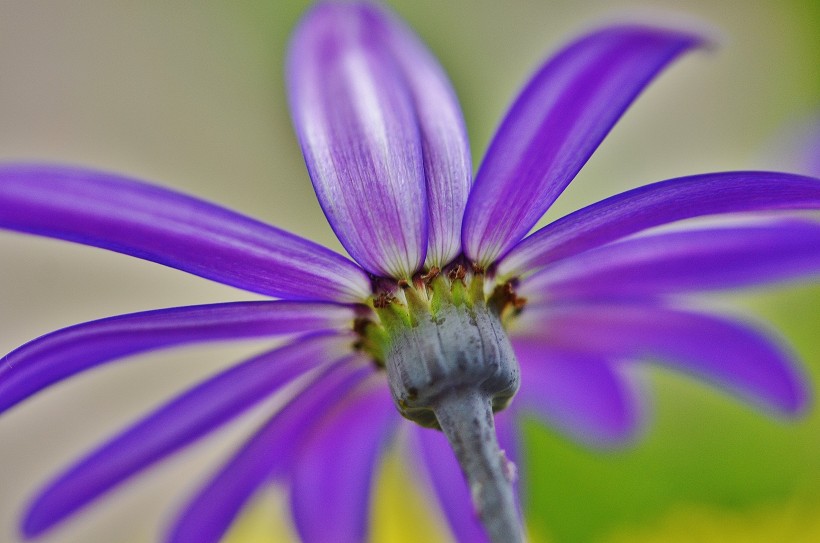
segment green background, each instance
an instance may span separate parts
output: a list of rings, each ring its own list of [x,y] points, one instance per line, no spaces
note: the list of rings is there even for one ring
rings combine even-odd
[[[31,159],[77,163],[128,173],[213,200],[341,250],[316,204],[290,124],[283,89],[283,58],[288,35],[306,4],[302,2],[8,1],[0,3],[0,160]],[[798,136],[820,107],[820,5],[816,2],[552,2],[408,1],[390,3],[423,37],[451,75],[465,112],[476,166],[509,101],[543,57],[580,32],[605,21],[641,18],[702,27],[713,33],[718,46],[678,62],[640,98],[550,213],[551,218],[616,192],[661,179],[705,171],[759,168],[800,170]],[[651,419],[644,437],[632,447],[604,453],[582,449],[535,423],[528,424],[525,475],[528,525],[533,539],[563,542],[608,541],[820,541],[820,410],[793,421],[775,420],[698,383],[658,370],[651,370]],[[15,522],[25,499],[54,472],[90,446],[165,397],[259,348],[253,345],[208,347],[145,357],[92,372],[30,401],[0,419],[0,541],[16,541]],[[52,329],[108,315],[174,305],[246,299],[248,295],[144,262],[59,242],[0,232],[0,348],[3,352]],[[260,418],[258,413],[159,467],[54,534],[50,541],[153,541],[176,506]],[[799,354],[813,383],[820,383],[820,288],[806,285],[720,297],[720,306],[778,329]],[[377,537],[419,541],[438,522],[418,495],[403,505],[409,481],[398,476],[379,493]],[[269,540],[278,528],[267,514],[278,498],[265,496],[235,535]]]

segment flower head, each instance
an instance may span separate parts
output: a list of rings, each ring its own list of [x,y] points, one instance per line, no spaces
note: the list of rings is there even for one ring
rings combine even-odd
[[[456,537],[463,541],[518,539],[512,463],[518,456],[516,419],[523,413],[534,414],[587,445],[605,446],[630,440],[641,426],[640,404],[625,368],[649,358],[711,382],[767,410],[788,415],[804,410],[808,393],[788,351],[767,333],[742,322],[686,308],[687,294],[814,276],[820,271],[820,224],[783,213],[820,208],[820,180],[788,173],[730,172],[698,175],[651,184],[590,205],[527,235],[581,168],[633,100],[671,62],[703,41],[690,33],[638,25],[606,26],[571,43],[536,71],[505,117],[473,182],[465,128],[455,94],[436,60],[403,24],[381,8],[365,3],[322,3],[311,9],[295,32],[288,67],[291,108],[311,179],[328,220],[354,262],[300,237],[206,202],[117,175],[70,167],[23,164],[0,165],[0,227],[79,242],[147,259],[278,300],[181,307],[112,317],[52,332],[6,355],[0,365],[0,410],[5,410],[45,388],[82,371],[139,352],[199,342],[286,336],[285,345],[243,361],[168,402],[69,468],[36,497],[22,523],[27,537],[42,533],[135,474],[213,430],[289,384],[297,390],[184,507],[166,538],[176,543],[217,541],[245,502],[271,478],[289,486],[294,523],[304,541],[360,541],[366,538],[370,482],[381,452],[401,430],[440,501]],[[734,223],[657,228],[701,216],[738,214]],[[488,533],[472,512],[471,492]],[[473,487],[465,484],[456,456]]]

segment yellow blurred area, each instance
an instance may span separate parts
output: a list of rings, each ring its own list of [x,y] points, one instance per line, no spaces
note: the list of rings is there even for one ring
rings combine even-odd
[[[278,487],[256,497],[244,510],[223,539],[223,543],[289,543],[298,541],[294,534],[285,514],[287,505],[282,490]]]
[[[410,477],[410,473],[401,455],[394,449],[384,460],[377,481],[372,508],[373,518],[371,541],[375,543],[412,543],[416,542],[443,543],[450,541],[443,520],[436,509],[437,504],[433,498],[425,495],[424,490]]]
[[[813,543],[820,541],[820,501],[807,502],[794,499],[784,504],[772,504],[738,512],[699,506],[684,506],[676,509],[663,518],[655,525],[633,530],[625,529],[618,530],[613,536],[605,539],[603,543],[688,543],[694,541],[700,543]]]
[[[450,541],[443,523],[430,500],[412,479],[399,453],[394,450],[386,456],[376,477],[372,508],[371,542],[376,543],[446,543]],[[247,507],[226,536],[222,543],[298,543],[297,539],[288,521],[286,497],[280,486],[271,491],[261,494]]]

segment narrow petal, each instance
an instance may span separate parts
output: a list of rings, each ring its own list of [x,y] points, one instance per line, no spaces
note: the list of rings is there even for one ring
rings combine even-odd
[[[798,175],[774,172],[726,172],[683,177],[643,186],[611,197],[576,211],[546,226],[524,240],[509,252],[499,266],[498,273],[504,276],[516,276],[589,249],[652,227],[694,217],[727,213],[768,211],[820,209],[820,180]]]
[[[431,486],[457,542],[489,543],[488,537],[482,526],[472,501],[470,489],[464,475],[446,438],[442,432],[413,425],[410,445],[414,450],[413,464],[421,471],[423,479]],[[516,441],[515,426],[510,410],[495,414],[495,419],[499,445],[509,460],[516,465],[518,448]],[[520,509],[520,497],[516,483],[516,498]]]
[[[524,470],[523,461],[521,436],[519,432],[519,418],[517,409],[509,408],[494,414],[495,427],[500,450],[511,464],[507,465],[511,471],[510,475],[513,479],[514,496],[517,511],[523,522],[523,515],[522,502],[525,495],[522,490],[526,477],[522,474]]]
[[[470,259],[485,267],[501,256],[526,234],[572,180],[627,108],[662,69],[684,52],[700,44],[702,39],[690,34],[642,26],[613,26],[596,31],[567,46],[541,68],[533,77],[514,103],[500,127],[479,170],[464,218],[463,239],[465,252]]]
[[[807,406],[808,394],[804,380],[797,368],[790,353],[784,350],[783,346],[760,331],[745,324],[706,315],[654,306],[634,305],[578,304],[531,310],[522,315],[522,328],[546,343],[562,348],[613,358],[650,359],[713,383],[751,402],[787,415],[798,413]]]
[[[549,337],[541,338],[536,336],[514,340],[514,349],[521,365],[522,384],[512,406],[516,411],[533,414],[570,437],[587,445],[600,446],[618,445],[634,438],[641,425],[640,403],[635,386],[616,370],[612,362],[599,355],[569,351],[556,348],[550,344]]]
[[[605,245],[566,259],[523,280],[519,290],[530,302],[554,299],[638,299],[673,293],[714,289],[735,288],[790,279],[820,276],[820,224],[800,221],[783,221],[770,224],[694,230],[645,236]]]
[[[371,30],[372,9],[355,3],[324,3],[316,6],[308,13],[294,33],[288,60],[289,95],[295,127],[320,204],[339,239],[356,261],[373,274],[407,279],[423,264],[427,242],[426,194],[422,145],[410,91],[383,35]]]
[[[813,138],[810,147],[807,151],[805,170],[813,176],[820,176],[820,122],[818,122],[813,134]]]
[[[28,509],[24,523],[24,534],[33,536],[43,532],[139,471],[175,452],[200,437],[212,431],[266,397],[296,377],[322,364],[326,364],[346,356],[349,339],[325,334],[307,338],[239,364],[207,380],[164,405],[84,458],[48,485],[36,498]]]
[[[222,283],[266,295],[295,299],[358,301],[367,297],[370,291],[368,276],[352,262],[316,244],[247,217],[197,199],[121,176],[73,167],[17,164],[0,166],[0,227],[99,247],[153,261]]]
[[[368,518],[374,473],[388,439],[401,419],[393,404],[387,387],[380,379],[376,386],[351,398],[323,420],[310,440],[300,452],[291,477],[291,507],[296,528],[303,543],[357,543],[368,540]]]
[[[220,340],[270,336],[326,329],[339,329],[351,323],[356,311],[352,307],[323,303],[275,301],[260,301],[181,307],[129,314],[84,323],[47,334],[24,345],[0,359],[0,413],[48,386],[100,364],[138,353],[178,345]]]
[[[166,540],[170,543],[218,543],[241,508],[255,492],[273,476],[289,468],[295,459],[305,436],[329,409],[359,383],[374,371],[372,365],[359,360],[354,363],[335,364],[331,369],[301,392],[295,399],[263,425],[259,430],[192,499],[178,517]]]
[[[445,265],[461,252],[461,224],[472,180],[472,167],[465,125],[457,97],[445,73],[433,55],[404,23],[374,5],[364,4],[369,30],[378,34],[395,58],[411,94],[421,136],[427,194],[429,227],[426,263],[428,267]]]

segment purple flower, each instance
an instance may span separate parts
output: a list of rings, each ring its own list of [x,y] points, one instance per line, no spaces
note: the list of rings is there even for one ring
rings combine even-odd
[[[302,21],[292,41],[288,70],[292,113],[314,187],[328,220],[355,263],[312,242],[206,202],[114,174],[69,167],[28,164],[0,165],[0,227],[59,238],[133,255],[279,300],[180,307],[118,316],[73,326],[35,339],[5,356],[0,364],[0,411],[51,385],[90,368],[140,352],[202,342],[285,336],[286,344],[238,364],[178,396],[84,458],[55,479],[34,499],[22,523],[25,536],[38,536],[128,478],[210,432],[283,388],[291,400],[262,426],[182,509],[166,539],[176,543],[217,541],[245,502],[263,485],[275,481],[289,486],[294,523],[304,542],[365,540],[372,478],[381,454],[401,431],[421,474],[431,485],[459,542],[488,539],[469,499],[472,492],[492,540],[501,541],[516,522],[509,489],[510,468],[493,436],[493,410],[499,446],[513,462],[518,456],[517,418],[530,413],[585,444],[607,447],[628,441],[640,430],[642,415],[631,366],[651,360],[699,377],[772,412],[791,416],[806,408],[808,393],[789,352],[768,331],[692,308],[690,294],[816,276],[820,268],[820,224],[784,213],[820,208],[820,180],[795,174],[729,171],[657,182],[592,204],[527,235],[641,91],[671,62],[703,41],[689,33],[637,25],[610,26],[580,37],[543,65],[512,104],[473,182],[464,124],[454,92],[434,58],[401,22],[374,5],[346,3],[316,5]],[[736,214],[731,222],[656,228],[701,216]],[[471,491],[448,444],[449,438],[472,485]],[[468,411],[478,431],[463,422]]]

